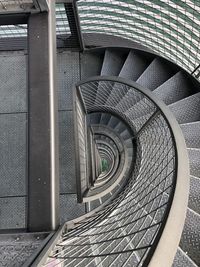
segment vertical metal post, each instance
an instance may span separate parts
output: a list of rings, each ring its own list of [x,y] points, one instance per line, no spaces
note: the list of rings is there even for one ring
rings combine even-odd
[[[37,14],[31,14],[28,23],[28,110],[29,108],[28,117],[28,215],[27,222],[29,231],[45,231],[57,229],[59,225],[59,172],[58,165],[58,119],[56,77],[56,47],[55,14],[55,0],[48,0],[49,11]]]

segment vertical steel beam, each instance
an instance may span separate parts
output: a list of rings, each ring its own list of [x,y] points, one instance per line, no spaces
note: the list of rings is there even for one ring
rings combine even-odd
[[[82,35],[80,21],[77,6],[77,1],[75,0],[69,0],[64,4],[66,13],[68,20],[69,25],[71,34],[71,36],[69,39],[73,44],[74,42],[74,46],[78,46],[80,48],[80,52],[84,50],[84,44]]]
[[[58,118],[56,77],[56,42],[55,19],[55,1],[49,0],[49,11],[37,14],[30,15],[28,23],[28,110],[29,108],[28,117],[28,213],[27,224],[29,231],[45,231],[57,229],[59,225],[59,191],[58,148]]]

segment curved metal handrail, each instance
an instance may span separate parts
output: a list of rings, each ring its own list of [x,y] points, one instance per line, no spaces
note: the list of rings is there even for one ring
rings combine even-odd
[[[174,193],[168,208],[169,210],[165,223],[160,231],[160,237],[157,241],[157,246],[150,251],[149,256],[146,261],[146,265],[149,261],[149,267],[171,266],[179,243],[183,227],[186,214],[189,192],[189,161],[185,141],[181,130],[174,116],[171,112],[162,101],[156,98],[149,89],[144,88],[136,83],[132,81],[127,81],[125,78],[117,77],[97,76],[95,77],[89,78],[77,84],[78,87],[84,84],[88,83],[92,81],[109,81],[122,83],[135,89],[141,92],[155,103],[160,110],[162,114],[165,118],[171,131],[174,140],[174,144],[176,149],[176,171],[177,175],[176,179],[176,183],[174,186]],[[165,260],[163,263],[163,258]]]
[[[120,83],[137,91],[146,97],[156,105],[157,110],[145,124],[141,128],[143,130],[153,117],[159,110],[159,114],[161,114],[164,119],[169,130],[173,145],[175,159],[174,172],[172,186],[172,190],[168,193],[169,197],[160,227],[151,246],[148,249],[144,260],[142,266],[158,267],[171,266],[176,252],[182,231],[186,214],[188,194],[189,194],[189,164],[185,142],[178,124],[176,120],[172,114],[162,101],[156,99],[149,90],[143,88],[134,82],[127,82],[124,78],[108,77],[94,77],[79,83],[78,87],[94,82],[99,82],[106,81],[114,83]],[[105,214],[98,208],[100,212],[94,213],[98,210],[95,210],[91,213],[83,216],[65,224],[53,244],[46,249],[46,253],[42,259],[43,264],[48,253],[52,248],[62,235],[64,229],[71,224],[72,228],[71,232],[63,235],[64,240],[67,239],[67,235],[71,238],[80,236],[81,231],[86,232],[89,226],[97,227],[98,220],[102,221],[104,219],[113,211],[115,205],[113,202],[105,208]],[[120,208],[129,204],[125,199],[125,202],[119,204]],[[73,229],[73,224],[77,224],[81,226]],[[91,233],[87,235],[89,238],[93,238],[93,234]],[[109,217],[111,220],[117,215],[115,214]],[[98,254],[93,257],[101,257]],[[98,242],[93,242],[93,244],[98,244]],[[126,191],[126,187],[122,190]],[[121,212],[118,212],[119,217]],[[119,194],[119,201],[121,199]]]

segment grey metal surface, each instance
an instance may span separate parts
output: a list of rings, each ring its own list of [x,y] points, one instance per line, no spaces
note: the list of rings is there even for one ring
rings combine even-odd
[[[196,121],[198,122],[189,123],[180,125],[181,128],[184,135],[185,141],[188,148],[199,148],[200,150],[200,121]]]
[[[200,264],[200,252],[199,254],[200,248],[200,215],[188,209],[187,214],[187,215],[183,231],[180,243],[180,246],[183,250],[197,265],[198,267]]]
[[[150,60],[149,60],[142,55],[138,54],[134,51],[132,49],[129,53],[127,58],[119,74],[119,77],[122,77],[131,80],[136,81],[148,66],[150,64]]]
[[[180,247],[178,249],[175,257],[174,260],[172,267],[198,267],[189,257],[183,250],[182,251]]]
[[[17,234],[7,234],[1,235],[0,242],[0,266],[5,267],[21,267],[37,249],[40,245],[47,235],[47,234],[38,233],[38,234],[19,233]]]
[[[189,198],[188,207],[199,214],[200,214],[200,204],[199,206],[200,200],[200,178],[198,178],[191,176],[190,179],[190,191]]]
[[[182,72],[179,72],[177,73],[165,82],[160,86],[156,88],[153,92],[159,98],[164,101],[166,105],[168,105],[178,101],[184,98],[189,96],[193,86],[189,83],[187,78],[186,77]]]
[[[112,35],[107,32],[106,34],[96,33],[83,33],[83,35],[85,46],[90,47],[111,47],[114,45],[117,47],[124,47],[140,49],[145,50],[150,52],[152,51],[151,49],[144,46],[140,43],[137,43],[129,39],[121,38],[122,37]]]
[[[28,113],[28,198],[28,213],[27,217],[28,231],[48,231],[57,229],[59,225],[59,174],[58,133],[58,110],[57,83],[56,85],[57,75],[56,44],[55,2],[56,1],[48,1],[48,12],[43,12],[29,16],[28,27],[28,98],[29,102]]]
[[[77,195],[75,194],[61,194],[60,197],[60,209],[61,213],[60,222],[61,224],[65,222],[73,219],[85,214],[85,204],[83,204],[77,203]]]
[[[85,51],[85,52],[80,54],[81,72],[81,79],[89,78],[89,77],[93,76],[100,75],[103,62],[104,54],[97,53],[88,51],[89,52]]]
[[[0,114],[0,149],[1,153],[0,162],[0,197],[9,196],[22,196],[26,194],[26,169],[27,165],[26,158],[26,141],[27,121],[26,114]]]
[[[149,88],[147,89],[153,90],[155,89],[162,84],[173,75],[173,72],[170,66],[166,64],[167,63],[158,58],[155,58],[152,62],[141,75],[137,80],[136,82],[143,86],[145,88]]]
[[[0,229],[10,229],[25,228],[26,226],[25,218],[26,214],[26,197],[11,197],[5,198],[7,197],[3,198],[0,198]]]
[[[65,10],[67,17],[70,30],[71,34],[70,39],[70,43],[71,47],[78,47],[82,52],[84,48],[84,43],[81,30],[79,17],[77,8],[77,4],[76,1],[68,1],[63,5],[65,6]]]
[[[188,152],[190,164],[190,174],[196,177],[200,177],[200,149],[188,149]]]
[[[26,74],[26,57],[24,52],[9,52],[5,53],[0,53],[0,81],[0,113],[22,112],[27,111],[27,107],[26,100],[27,99],[26,88],[27,81]]]
[[[169,105],[169,107],[172,112],[175,116],[178,122],[181,123],[187,123],[191,122],[198,121],[200,120],[200,93],[198,93],[193,95],[179,101]]]
[[[99,124],[107,125],[112,116],[111,114],[103,113],[102,112],[101,117]]]
[[[59,110],[71,110],[72,108],[72,93],[73,87],[80,79],[80,68],[79,53],[77,52],[70,52],[59,50],[57,58],[59,60],[57,61],[58,65],[58,86]]]
[[[104,57],[104,59],[101,71],[101,75],[104,76],[118,76],[126,58],[120,50],[118,51],[117,51],[110,49],[106,49]]]
[[[76,193],[76,182],[75,172],[74,151],[73,152],[74,147],[73,125],[72,111],[59,111],[59,142],[60,164],[60,192],[63,193]]]

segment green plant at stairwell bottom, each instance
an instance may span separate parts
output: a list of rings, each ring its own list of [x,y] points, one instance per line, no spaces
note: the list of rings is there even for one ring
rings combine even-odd
[[[102,159],[101,164],[101,168],[102,172],[104,172],[108,171],[109,167],[108,161],[106,159]]]

